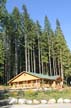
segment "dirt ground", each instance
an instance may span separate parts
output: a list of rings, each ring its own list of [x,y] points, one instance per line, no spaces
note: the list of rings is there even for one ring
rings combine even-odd
[[[8,86],[0,85],[0,90],[4,90],[10,88]]]

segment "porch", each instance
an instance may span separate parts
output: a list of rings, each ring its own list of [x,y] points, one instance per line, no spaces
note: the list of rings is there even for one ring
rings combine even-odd
[[[30,80],[18,82],[9,83],[11,84],[9,85],[11,89],[34,89],[47,88],[57,88],[62,86],[60,85],[61,83],[62,82],[49,80],[43,79],[38,79],[36,80]]]

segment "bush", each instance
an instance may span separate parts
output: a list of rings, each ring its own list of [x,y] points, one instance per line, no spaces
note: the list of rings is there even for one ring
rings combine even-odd
[[[24,92],[24,97],[30,99],[35,99],[38,94],[39,93],[32,90],[29,90]]]
[[[18,92],[16,91],[12,91],[14,92],[10,92],[9,95],[11,97],[15,97],[15,99],[18,95]]]
[[[17,92],[18,91],[14,91],[10,93],[10,96],[13,97],[17,97],[22,98],[20,97],[27,99],[35,99],[39,100],[44,99],[48,100],[52,98],[55,98],[57,100],[59,98],[66,98],[71,99],[71,94],[70,96],[71,92],[71,89],[67,89],[60,91],[56,90],[52,91],[34,91],[30,89],[30,90],[25,91],[21,91],[21,90]]]
[[[24,96],[24,91],[20,90],[19,90],[17,94],[18,98],[23,98]]]

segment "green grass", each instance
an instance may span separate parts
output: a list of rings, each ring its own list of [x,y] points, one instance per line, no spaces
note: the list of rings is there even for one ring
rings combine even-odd
[[[54,90],[50,91],[38,91],[34,92],[33,90],[23,91],[16,92],[16,91],[9,93],[9,96],[18,97],[20,97],[28,99],[39,99],[37,100],[46,99],[47,100],[53,98],[57,99],[60,98],[66,98],[71,99],[71,89],[67,89],[60,91],[56,90],[52,91]]]

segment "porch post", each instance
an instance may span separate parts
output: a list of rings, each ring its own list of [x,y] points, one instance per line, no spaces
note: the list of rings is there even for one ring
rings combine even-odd
[[[37,79],[36,80],[36,88],[38,88]]]

